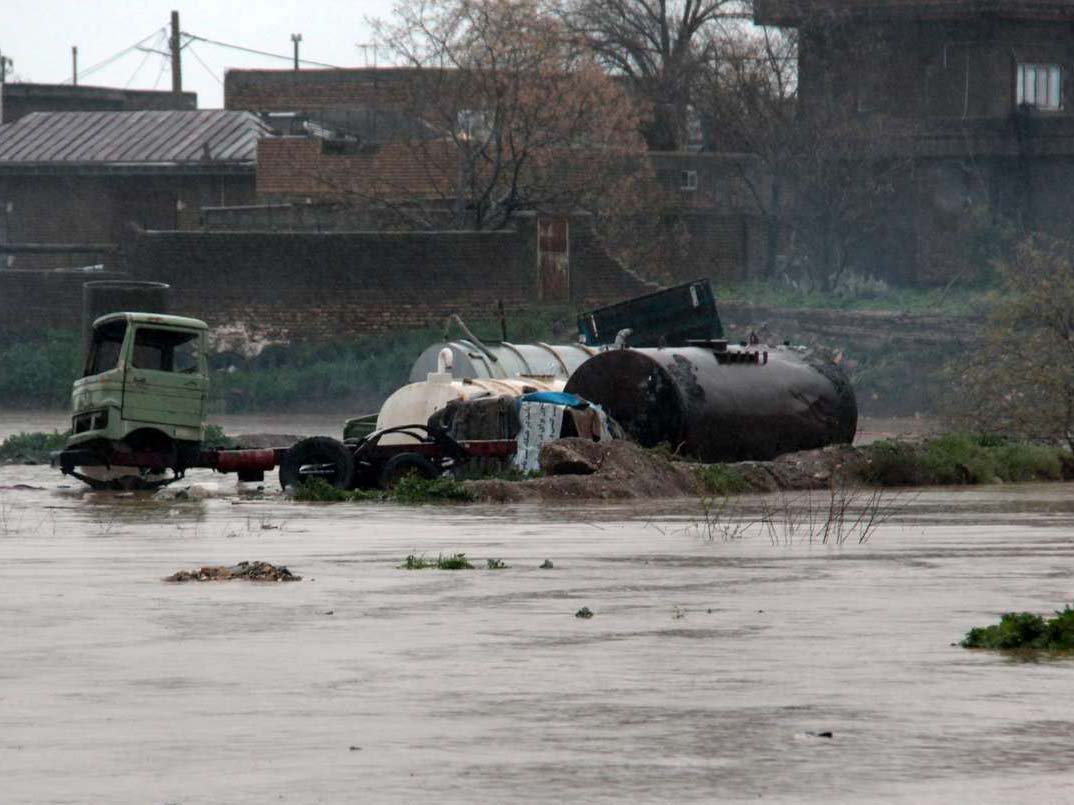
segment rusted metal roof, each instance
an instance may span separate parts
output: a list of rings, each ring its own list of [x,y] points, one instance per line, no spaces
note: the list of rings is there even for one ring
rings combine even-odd
[[[6,172],[38,169],[50,172],[85,169],[96,171],[150,170],[212,172],[255,168],[257,139],[271,134],[269,128],[255,114],[226,110],[95,112],[36,112],[0,128],[0,171]]]

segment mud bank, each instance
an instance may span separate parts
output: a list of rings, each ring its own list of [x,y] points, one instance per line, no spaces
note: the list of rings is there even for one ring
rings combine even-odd
[[[594,499],[599,500],[664,498],[819,489],[835,485],[893,486],[967,485],[1012,482],[1074,481],[1074,459],[1065,451],[1028,444],[988,449],[976,445],[966,437],[953,435],[925,442],[879,442],[863,446],[839,445],[787,454],[770,461],[750,461],[711,465],[681,461],[662,451],[645,449],[625,440],[598,444],[574,437],[546,444],[539,457],[544,476],[521,481],[485,480],[467,482],[466,487],[483,502],[510,502]]]
[[[511,502],[591,499],[606,500],[688,497],[710,494],[714,491],[706,481],[704,464],[675,460],[663,452],[645,449],[625,440],[599,444],[576,438],[569,438],[547,444],[542,450],[540,460],[545,476],[521,481],[488,480],[470,481],[465,484],[478,500],[485,502]],[[721,465],[735,481],[735,492],[764,492],[780,490],[800,490],[826,487],[833,477],[853,477],[865,461],[860,450],[847,446],[838,446],[818,450],[789,454],[767,462],[743,462]]]

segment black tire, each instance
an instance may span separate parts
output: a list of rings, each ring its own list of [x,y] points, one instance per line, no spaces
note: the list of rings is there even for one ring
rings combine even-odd
[[[308,478],[319,477],[339,489],[348,489],[352,487],[354,475],[354,457],[350,449],[340,442],[329,437],[311,437],[297,442],[285,454],[279,467],[279,480],[282,489],[297,486]],[[320,465],[316,471],[309,471],[310,465]]]
[[[382,490],[390,490],[406,475],[415,474],[423,478],[430,479],[435,478],[441,474],[432,462],[424,456],[418,453],[401,453],[389,458],[379,473],[378,484]]]

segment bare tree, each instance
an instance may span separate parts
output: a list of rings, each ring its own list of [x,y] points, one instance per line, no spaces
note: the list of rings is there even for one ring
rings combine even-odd
[[[651,150],[680,150],[688,144],[689,108],[693,100],[695,79],[702,66],[713,59],[718,38],[714,30],[722,19],[745,17],[747,5],[740,0],[561,0],[561,12],[571,29],[580,33],[604,66],[627,79],[637,95],[651,104],[651,118],[645,126],[646,139]]]
[[[359,185],[351,191],[389,199],[415,217],[430,205],[439,213],[449,208],[456,227],[491,230],[507,225],[520,210],[565,212],[605,208],[617,199],[629,202],[630,186],[643,179],[646,169],[638,106],[540,0],[400,0],[391,21],[376,23],[378,35],[412,71],[407,87],[409,113],[421,120],[427,134],[408,141],[411,168],[404,187]]]
[[[795,35],[762,29],[758,34],[736,31],[720,43],[721,59],[709,66],[701,107],[714,148],[753,154],[754,162],[742,162],[742,179],[766,225],[767,269],[770,276],[776,272],[778,253],[786,253],[791,269],[818,290],[829,291],[883,227],[887,206],[897,195],[900,180],[911,174],[914,160],[906,145],[910,141],[905,124],[896,133],[885,119],[861,113],[842,98],[821,94],[802,100],[797,79],[797,41]]]
[[[997,265],[1003,286],[983,333],[982,347],[952,359],[957,381],[949,404],[955,424],[981,434],[997,434],[1064,442],[1074,451],[1074,243],[1036,234],[1026,236],[1015,248],[1012,258]]]

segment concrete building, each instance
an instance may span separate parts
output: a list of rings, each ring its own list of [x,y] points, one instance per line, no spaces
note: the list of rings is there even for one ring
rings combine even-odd
[[[1070,237],[1074,203],[1074,37],[1074,2],[1023,0],[755,0],[755,22],[799,30],[799,99],[803,114],[832,104],[883,124],[892,148],[912,157],[913,167],[902,182],[899,204],[890,219],[886,236],[875,244],[889,275],[907,282],[942,282],[950,277],[944,250],[975,221],[1002,217],[1026,228]]]
[[[201,226],[201,207],[251,203],[254,198],[256,145],[269,131],[257,116],[245,112],[207,111],[77,112],[35,112],[0,128],[0,265],[9,268],[50,268],[104,262],[102,256],[112,252],[132,224],[145,229],[182,230]]]

